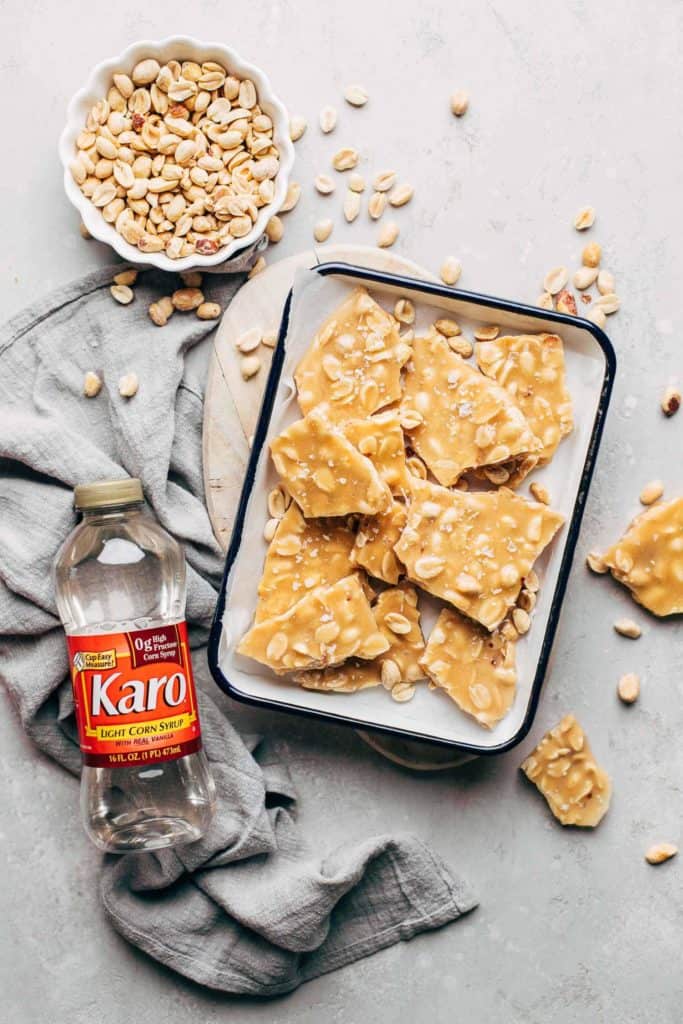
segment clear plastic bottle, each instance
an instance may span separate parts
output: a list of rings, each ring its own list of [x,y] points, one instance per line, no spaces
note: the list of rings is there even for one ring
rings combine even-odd
[[[57,605],[66,632],[83,763],[81,782],[81,809],[86,832],[100,849],[110,852],[149,850],[195,841],[206,831],[214,811],[215,787],[203,749],[184,617],[186,593],[184,553],[178,543],[144,511],[141,481],[127,478],[76,487],[73,501],[84,517],[62,545],[55,564]]]

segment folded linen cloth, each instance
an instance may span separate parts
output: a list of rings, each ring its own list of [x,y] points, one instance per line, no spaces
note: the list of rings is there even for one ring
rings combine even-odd
[[[153,325],[145,312],[150,302],[174,288],[170,276],[150,271],[141,276],[133,305],[115,306],[108,288],[116,268],[104,268],[44,299],[0,330],[0,675],[15,703],[25,729],[42,750],[76,775],[80,767],[64,637],[56,614],[51,569],[56,550],[74,523],[71,490],[77,483],[129,475],[140,477],[153,514],[184,546],[188,564],[188,618],[197,680],[207,679],[204,645],[224,561],[204,506],[201,455],[203,384],[215,325],[177,313],[162,330]],[[209,833],[198,842],[178,849],[104,858],[101,889],[105,909],[114,927],[132,943],[176,971],[200,983],[226,992],[270,995],[290,991],[304,981],[463,915],[477,904],[468,887],[415,837],[385,837],[347,843],[329,855],[307,849],[295,822],[296,794],[282,762],[263,742],[242,739],[204,690],[199,696],[204,744],[217,783],[218,809]],[[226,306],[243,278],[216,275],[207,284],[208,296]],[[85,371],[98,370],[105,384],[98,397],[86,400],[81,393]],[[141,388],[131,401],[118,396],[117,379],[134,370]],[[74,799],[74,828],[79,816]]]

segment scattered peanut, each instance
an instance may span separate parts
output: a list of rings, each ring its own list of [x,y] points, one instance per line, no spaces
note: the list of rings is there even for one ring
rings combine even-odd
[[[527,574],[524,580],[524,584],[527,589],[535,593],[539,591],[540,585],[540,581],[536,572],[532,567]]]
[[[582,261],[583,265],[591,268],[598,267],[600,263],[602,254],[601,246],[597,242],[592,242],[585,246],[582,253]]]
[[[462,336],[452,336],[447,339],[447,343],[451,349],[463,358],[470,358],[474,350],[473,344],[466,338]]]
[[[266,235],[271,243],[275,244],[282,239],[284,232],[284,226],[282,221],[276,214],[270,218],[266,226]]]
[[[659,480],[654,480],[647,484],[642,490],[639,496],[641,504],[648,506],[657,501],[664,494],[664,484]]]
[[[122,397],[129,398],[133,397],[138,391],[139,384],[137,375],[134,373],[128,373],[120,378],[118,383],[119,393]]]
[[[337,110],[331,106],[324,106],[320,112],[319,119],[320,127],[323,133],[327,134],[333,131],[337,123]]]
[[[191,311],[197,309],[204,301],[204,296],[201,290],[196,287],[186,287],[177,290],[172,294],[171,299],[174,308],[180,311]]]
[[[595,308],[600,308],[606,315],[610,315],[618,311],[620,307],[620,299],[616,294],[612,293],[602,294],[598,299],[595,300]]]
[[[197,271],[182,271],[180,274],[181,279],[186,288],[200,288],[203,280],[203,276],[201,272]]]
[[[448,257],[441,266],[440,271],[440,276],[443,282],[447,285],[452,286],[456,284],[460,277],[462,268],[460,261],[452,257]]]
[[[369,97],[365,89],[360,85],[355,84],[347,87],[344,92],[344,98],[346,102],[355,107],[363,107],[367,102]]]
[[[530,491],[535,500],[546,505],[550,505],[551,499],[548,489],[541,482],[534,482],[530,484]]]
[[[248,353],[253,351],[260,345],[262,338],[262,332],[257,328],[253,328],[248,330],[238,337],[235,342],[235,346],[237,350],[243,353]]]
[[[129,269],[119,273],[114,276],[113,281],[114,285],[129,286],[135,284],[138,276],[138,271],[135,269]]]
[[[579,290],[584,290],[591,286],[599,278],[599,273],[598,268],[583,266],[577,270],[573,276],[573,286]]]
[[[556,307],[557,311],[563,313],[571,315],[576,315],[577,313],[576,301],[572,293],[565,289],[564,289],[557,294]]]
[[[329,219],[323,219],[317,222],[314,228],[314,237],[317,242],[322,243],[326,241],[331,235],[333,228],[333,224],[332,220],[328,218]]]
[[[451,338],[461,334],[461,328],[454,320],[447,318],[439,318],[434,324],[435,329],[446,338]]]
[[[129,286],[122,284],[115,284],[110,287],[110,293],[117,302],[123,305],[128,305],[134,300],[134,292]]]
[[[587,313],[587,319],[594,323],[601,328],[604,328],[606,324],[606,315],[603,309],[599,306],[595,306]]]
[[[396,172],[392,170],[385,170],[377,174],[373,181],[373,189],[377,192],[386,192],[391,190],[394,186],[396,182],[397,176]]]
[[[473,333],[476,340],[483,341],[491,341],[498,337],[501,329],[495,325],[486,325],[478,327]]]
[[[267,499],[267,504],[269,515],[278,520],[283,518],[287,507],[284,490],[280,485],[276,485],[269,493]]]
[[[358,151],[350,147],[344,147],[336,152],[332,159],[332,165],[334,169],[340,172],[352,169],[357,166],[359,158]]]
[[[401,673],[398,664],[390,658],[385,658],[381,664],[381,678],[382,684],[385,688],[390,690],[401,681]]]
[[[279,213],[285,213],[290,211],[296,207],[301,195],[301,185],[297,182],[294,181],[289,183],[285,199]]]
[[[241,362],[241,373],[244,380],[248,380],[257,374],[261,367],[261,362],[258,356],[252,355],[244,357]]]
[[[389,195],[388,200],[390,205],[394,207],[399,207],[408,203],[412,198],[414,194],[414,188],[405,182],[396,186]]]
[[[469,95],[467,91],[461,89],[452,94],[450,100],[450,108],[454,116],[461,117],[466,113],[469,105]]]
[[[581,231],[588,229],[594,224],[596,216],[595,211],[593,207],[588,206],[580,209],[574,220],[574,226],[576,230]]]
[[[150,305],[148,309],[148,314],[153,322],[158,326],[165,326],[169,318],[173,315],[175,308],[171,299],[169,296],[164,296]]]
[[[406,702],[412,699],[416,691],[416,687],[414,683],[404,682],[400,682],[393,686],[390,692],[393,700],[400,703]]]
[[[221,315],[222,310],[220,304],[213,302],[203,302],[196,310],[197,317],[202,320],[211,320],[218,319]]]
[[[600,270],[597,277],[597,288],[601,295],[611,294],[615,292],[615,279],[613,274],[606,270]]]
[[[671,417],[679,410],[681,403],[681,392],[676,388],[672,387],[668,387],[665,391],[661,401],[661,408],[666,417]]]
[[[387,203],[387,197],[385,193],[375,191],[371,197],[368,204],[368,212],[371,219],[376,220],[380,218],[386,207]]]
[[[314,180],[314,184],[316,189],[320,194],[325,195],[331,194],[335,189],[335,182],[329,175],[323,174],[318,174]]]
[[[634,673],[628,673],[620,677],[617,687],[618,696],[621,701],[628,704],[632,704],[638,699],[640,691],[640,681],[638,675]]]
[[[352,223],[358,216],[360,211],[361,201],[360,194],[351,190],[347,190],[343,205],[344,216],[347,222]]]
[[[522,608],[515,608],[512,613],[512,619],[515,628],[520,635],[526,634],[529,630],[531,623],[529,613]]]
[[[276,347],[278,336],[277,330],[271,330],[264,333],[261,342],[265,347],[272,349]]]
[[[553,296],[548,292],[544,291],[537,301],[537,305],[542,308],[548,310],[554,310]]]
[[[551,295],[555,295],[564,289],[568,281],[568,270],[564,267],[560,266],[550,271],[545,277],[543,283],[544,290]]]
[[[304,135],[307,125],[305,118],[300,115],[293,115],[290,119],[289,129],[291,141],[296,142]]]
[[[364,177],[356,171],[350,175],[348,182],[348,187],[355,192],[362,193],[365,191],[366,183]]]
[[[598,552],[592,551],[586,555],[586,563],[590,570],[597,574],[604,574],[608,572],[608,568],[602,556]]]
[[[399,322],[405,324],[409,325],[414,323],[416,314],[414,305],[409,299],[400,299],[395,303],[394,310],[394,315]]]
[[[636,622],[627,618],[617,620],[614,624],[614,628],[617,633],[625,637],[633,639],[639,638],[641,635],[641,629]]]
[[[83,395],[89,398],[96,397],[101,391],[103,383],[101,378],[95,371],[87,371],[84,377],[83,388]]]
[[[378,240],[379,247],[384,248],[391,247],[396,241],[399,235],[399,229],[397,224],[392,221],[388,221],[380,230]]]
[[[645,858],[649,864],[654,865],[660,864],[674,857],[678,852],[678,848],[675,844],[669,843],[660,843],[650,847],[645,854]]]

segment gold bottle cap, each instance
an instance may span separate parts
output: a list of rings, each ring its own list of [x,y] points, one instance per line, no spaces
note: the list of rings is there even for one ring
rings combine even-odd
[[[144,501],[141,481],[136,478],[127,478],[123,479],[98,481],[88,484],[78,485],[74,490],[74,507],[79,510],[88,510],[136,504]]]

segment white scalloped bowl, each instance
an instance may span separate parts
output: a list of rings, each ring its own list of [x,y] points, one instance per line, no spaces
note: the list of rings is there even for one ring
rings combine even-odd
[[[146,40],[135,43],[115,58],[101,62],[93,70],[85,86],[75,94],[68,106],[66,124],[59,141],[59,154],[64,170],[64,187],[68,198],[78,211],[85,226],[92,236],[109,245],[127,262],[146,267],[153,266],[165,271],[177,272],[216,266],[254,245],[263,236],[268,220],[279,211],[285,199],[290,172],[294,161],[294,149],[289,136],[289,120],[285,107],[274,94],[267,76],[258,68],[242,59],[235,51],[217,43],[203,43],[190,37],[178,36],[155,42]],[[135,64],[146,57],[153,57],[162,64],[171,59],[202,61],[214,60],[242,78],[247,77],[254,81],[260,106],[273,122],[273,140],[280,153],[280,167],[275,180],[275,194],[272,202],[260,210],[251,232],[207,257],[196,253],[180,259],[172,259],[164,253],[143,253],[125,240],[81,191],[73,179],[69,167],[76,153],[76,138],[84,128],[87,115],[94,103],[106,96],[115,72],[130,73]]]

